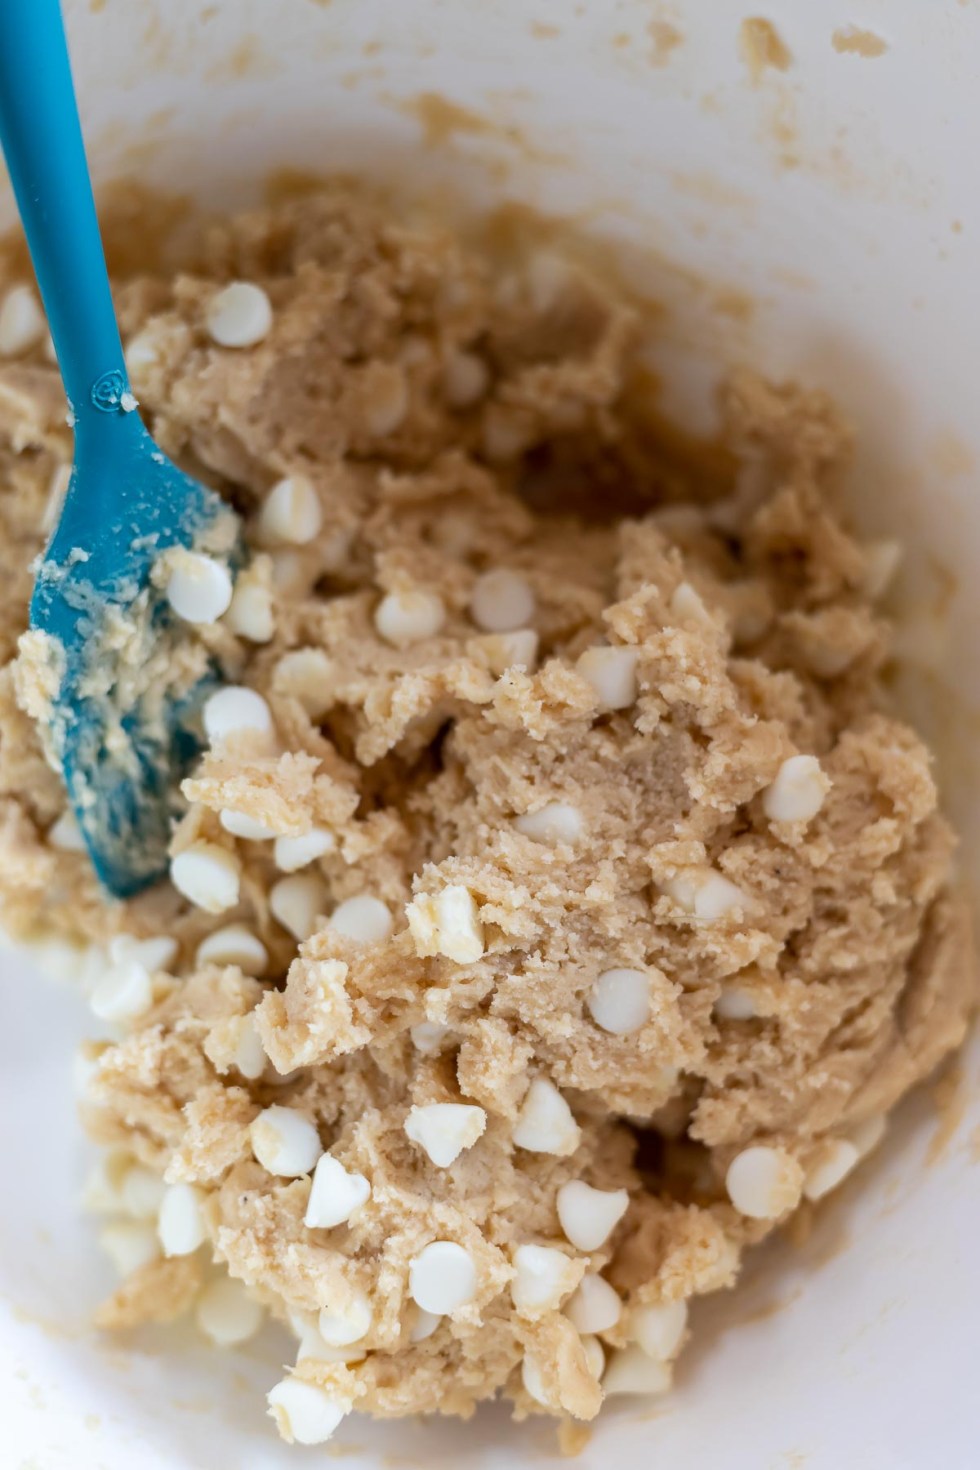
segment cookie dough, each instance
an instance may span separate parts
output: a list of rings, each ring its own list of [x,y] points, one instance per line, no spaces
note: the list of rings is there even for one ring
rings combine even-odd
[[[695,1296],[734,1284],[743,1251],[835,1187],[878,1141],[889,1108],[962,1040],[976,988],[968,911],[950,882],[953,835],[939,811],[929,752],[889,708],[880,679],[890,628],[875,604],[896,549],[858,543],[833,507],[849,435],[826,397],[739,371],[725,388],[723,444],[698,457],[661,428],[640,350],[648,322],[609,285],[550,252],[502,261],[430,226],[404,226],[375,203],[336,188],[210,226],[184,245],[183,267],[116,281],[133,389],[166,451],[225,494],[243,515],[253,554],[226,615],[197,632],[229,684],[204,715],[209,740],[173,839],[172,882],[123,905],[100,897],[17,685],[30,572],[68,452],[55,372],[35,345],[1,364],[0,879],[5,924],[88,984],[103,1031],[82,1056],[85,1123],[108,1151],[94,1191],[126,1279],[100,1316],[109,1327],[191,1311],[216,1341],[241,1341],[265,1309],[297,1335],[297,1365],[268,1397],[286,1439],[322,1441],[347,1412],[464,1414],[499,1393],[527,1412],[592,1419],[606,1394],[665,1392]],[[263,332],[213,332],[236,281],[264,292]]]

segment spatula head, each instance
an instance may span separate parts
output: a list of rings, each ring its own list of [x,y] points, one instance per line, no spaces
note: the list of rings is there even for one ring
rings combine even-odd
[[[181,546],[209,553],[233,568],[239,556],[238,519],[216,493],[190,478],[165,457],[134,414],[129,413],[124,432],[106,435],[103,442],[77,437],[75,463],[59,524],[38,568],[30,613],[31,630],[22,641],[21,672],[52,763],[63,773],[68,795],[100,880],[113,896],[128,897],[166,874],[168,841],[180,806],[179,785],[202,746],[201,705],[218,683],[217,669],[203,641],[170,609],[165,592],[167,550]]]

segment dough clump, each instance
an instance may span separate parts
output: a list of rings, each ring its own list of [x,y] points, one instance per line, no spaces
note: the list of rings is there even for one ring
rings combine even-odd
[[[246,704],[201,757],[172,846],[185,874],[232,873],[200,906],[170,884],[122,905],[105,903],[71,834],[32,714],[44,709],[29,638],[17,658],[46,501],[69,452],[56,373],[39,348],[0,364],[0,464],[5,574],[0,592],[0,881],[4,921],[91,984],[117,1029],[86,1050],[85,1124],[114,1160],[109,1212],[165,1179],[171,1253],[148,1250],[101,1314],[110,1327],[191,1311],[215,1266],[297,1334],[300,1362],[269,1402],[285,1437],[324,1439],[343,1412],[464,1414],[501,1392],[517,1410],[591,1419],[607,1392],[664,1390],[692,1297],[734,1284],[742,1251],[837,1183],[868,1149],[891,1106],[962,1040],[974,997],[974,956],[966,906],[949,882],[954,838],[939,810],[928,750],[889,709],[881,681],[890,628],[875,605],[877,553],[846,532],[834,503],[849,434],[826,396],[738,371],[724,389],[722,444],[697,455],[662,428],[641,359],[643,316],[602,280],[547,252],[501,261],[435,227],[403,225],[375,203],[337,188],[207,226],[177,269],[119,278],[118,303],[137,399],[164,448],[241,510],[254,556],[226,616],[198,633],[229,682],[263,696],[272,728]],[[261,286],[272,309],[262,340],[223,346],[208,335],[209,303],[232,281]]]

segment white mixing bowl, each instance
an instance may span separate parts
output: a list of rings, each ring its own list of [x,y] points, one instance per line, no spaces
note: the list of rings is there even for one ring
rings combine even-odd
[[[974,362],[980,340],[980,194],[975,183],[980,7],[969,0],[860,0],[856,6],[784,0],[766,6],[792,60],[755,76],[739,48],[740,0],[203,0],[78,0],[66,7],[91,158],[101,181],[128,174],[224,203],[246,200],[274,167],[362,173],[408,198],[441,194],[477,206],[518,199],[616,245],[622,269],[664,306],[652,354],[665,379],[665,406],[690,425],[710,424],[711,387],[726,363],[743,359],[832,389],[861,434],[854,484],[856,511],[865,524],[906,538],[907,690],[942,753],[947,801],[967,839],[964,868],[975,874],[980,846],[976,769],[980,667],[975,635],[980,579],[979,420]],[[587,1470],[681,1464],[708,1470],[965,1470],[978,1462],[975,1350],[980,1338],[978,1119],[969,1117],[977,1057],[964,1063],[961,1114],[921,1096],[903,1109],[880,1155],[826,1209],[807,1247],[763,1251],[736,1293],[700,1305],[673,1397],[658,1405],[624,1405],[605,1412],[579,1462]],[[264,1392],[287,1354],[285,1337],[228,1355],[165,1332],[122,1346],[98,1338],[86,1321],[110,1280],[76,1200],[85,1154],[73,1116],[68,1056],[86,1021],[78,997],[39,981],[22,955],[1,955],[0,1465],[16,1470],[276,1470],[344,1450],[352,1470],[414,1465],[472,1470],[555,1462],[554,1438],[537,1423],[519,1430],[491,1409],[470,1425],[345,1423],[327,1451],[286,1450],[264,1417]],[[853,21],[887,43],[881,48],[841,30]],[[1,194],[0,223],[13,217],[9,193]]]

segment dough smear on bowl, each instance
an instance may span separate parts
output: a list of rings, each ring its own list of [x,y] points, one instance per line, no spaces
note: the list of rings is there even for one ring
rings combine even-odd
[[[108,1328],[192,1313],[216,1343],[242,1342],[272,1313],[296,1333],[297,1367],[269,1392],[270,1411],[287,1440],[322,1442],[348,1412],[462,1414],[498,1392],[527,1412],[592,1419],[605,1395],[665,1392],[694,1297],[735,1283],[742,1251],[837,1186],[879,1139],[890,1107],[962,1040],[976,988],[968,910],[950,882],[953,835],[939,811],[929,751],[891,710],[880,680],[890,627],[876,606],[895,548],[856,541],[833,505],[849,438],[828,398],[738,371],[724,389],[722,445],[698,459],[661,430],[640,358],[643,316],[596,276],[542,251],[505,266],[432,226],[406,226],[379,205],[336,188],[208,226],[180,268],[119,279],[118,300],[135,393],[163,447],[242,511],[253,556],[223,617],[194,629],[228,684],[204,712],[208,742],[173,840],[172,882],[123,906],[100,897],[32,720],[46,697],[24,631],[31,572],[70,452],[58,379],[37,333],[0,361],[3,558],[0,695],[0,878],[5,925],[90,988],[97,1036],[81,1057],[84,1123],[108,1152],[89,1194],[124,1279],[99,1316]]]

